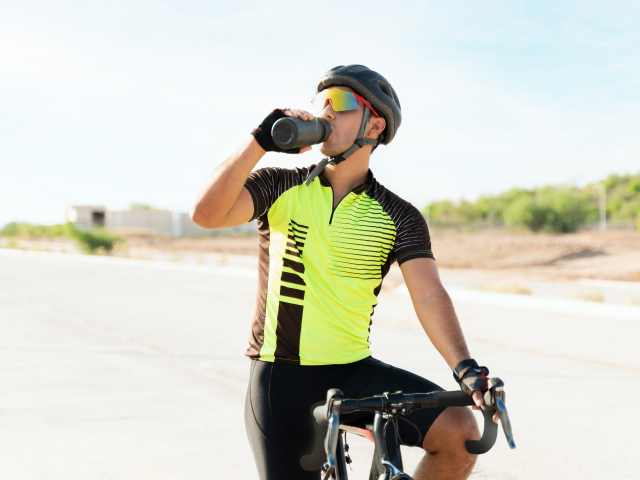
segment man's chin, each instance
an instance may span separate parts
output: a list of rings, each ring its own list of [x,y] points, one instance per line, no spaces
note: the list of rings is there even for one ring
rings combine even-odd
[[[334,157],[339,155],[345,151],[334,146],[327,146],[325,141],[325,143],[320,144],[319,151],[324,155],[330,157]]]

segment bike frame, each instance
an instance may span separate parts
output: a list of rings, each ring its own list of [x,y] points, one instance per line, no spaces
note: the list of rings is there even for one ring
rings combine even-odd
[[[365,437],[374,443],[374,450],[370,472],[369,480],[378,480],[381,475],[388,473],[387,478],[412,480],[411,477],[402,471],[403,465],[400,447],[398,440],[397,428],[395,420],[386,418],[383,413],[377,412],[374,417],[374,421],[371,429],[363,429],[341,424],[340,431]],[[336,449],[336,468],[332,478],[330,472],[324,479],[348,480],[347,467],[344,445],[341,434]],[[385,434],[384,429],[386,422],[389,422]]]

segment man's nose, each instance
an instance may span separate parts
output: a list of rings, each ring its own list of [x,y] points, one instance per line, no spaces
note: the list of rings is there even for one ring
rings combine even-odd
[[[332,105],[330,101],[328,101],[325,107],[322,111],[321,113],[321,117],[327,119],[327,120],[331,120],[335,119],[336,114],[332,107]]]

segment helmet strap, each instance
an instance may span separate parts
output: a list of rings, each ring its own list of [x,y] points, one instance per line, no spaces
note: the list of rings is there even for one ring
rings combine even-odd
[[[365,145],[372,145],[374,150],[378,146],[379,141],[375,139],[366,139],[364,138],[366,127],[369,117],[370,110],[368,106],[365,105],[362,123],[360,129],[357,139],[351,147],[341,154],[335,157],[326,157],[321,160],[313,171],[309,175],[305,183],[307,187],[324,169],[328,164],[332,165],[336,165],[347,159],[350,156]]]

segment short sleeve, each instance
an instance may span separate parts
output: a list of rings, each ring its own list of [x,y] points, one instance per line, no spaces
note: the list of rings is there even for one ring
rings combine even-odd
[[[427,224],[421,213],[413,205],[409,204],[396,224],[396,236],[394,248],[394,253],[399,265],[409,260],[416,258],[430,258],[435,260],[431,247],[431,243],[430,236]]]
[[[267,214],[270,208],[278,197],[277,194],[279,181],[281,176],[278,168],[271,167],[257,170],[251,173],[244,185],[249,192],[253,200],[254,206],[254,212],[251,220],[254,220]]]
[[[306,177],[308,168],[302,169],[297,168],[293,169],[288,169],[273,167],[267,167],[255,171],[250,174],[244,185],[249,192],[253,200],[254,206],[254,212],[251,220],[265,217],[273,205],[284,192],[293,187],[302,183]]]

